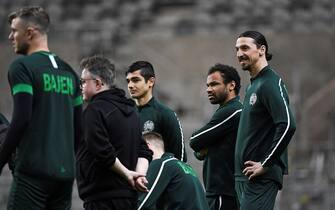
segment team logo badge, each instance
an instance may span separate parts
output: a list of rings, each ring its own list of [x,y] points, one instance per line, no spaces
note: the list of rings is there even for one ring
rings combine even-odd
[[[257,97],[256,93],[252,93],[250,97],[249,103],[251,106],[255,104],[257,100]]]
[[[154,130],[154,122],[150,120],[149,120],[145,122],[143,126],[143,133],[150,132]]]

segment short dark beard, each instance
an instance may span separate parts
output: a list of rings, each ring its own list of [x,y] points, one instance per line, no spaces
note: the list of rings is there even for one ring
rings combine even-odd
[[[23,44],[18,45],[16,52],[18,54],[27,55],[29,47],[29,44],[25,43],[21,43]]]

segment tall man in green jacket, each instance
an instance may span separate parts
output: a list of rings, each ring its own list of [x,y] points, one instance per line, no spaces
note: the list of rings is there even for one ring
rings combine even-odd
[[[153,131],[161,134],[164,140],[165,150],[174,154],[176,158],[186,162],[187,158],[185,151],[184,139],[181,125],[176,113],[156,99],[153,95],[153,90],[156,80],[154,69],[151,63],[147,61],[137,61],[131,64],[126,73],[126,78],[128,85],[128,90],[132,98],[135,100],[140,118],[142,133]]]
[[[283,175],[287,173],[288,169],[287,152],[287,147],[295,131],[295,122],[289,106],[289,100],[286,88],[282,80],[273,69],[269,66],[268,62],[273,57],[270,53],[266,39],[262,34],[256,31],[247,31],[238,36],[236,43],[236,50],[238,60],[243,70],[249,71],[251,78],[251,82],[246,91],[238,132],[235,155],[235,185],[239,200],[241,210],[270,210],[274,208],[275,201],[277,193],[282,187]]]
[[[235,68],[225,65],[217,64],[208,70],[207,83],[207,92],[210,103],[215,104],[219,104],[219,106],[210,120],[207,124],[192,134],[190,141],[190,146],[195,152],[196,158],[204,159],[203,171],[204,185],[205,183],[207,201],[211,210],[238,210],[238,205],[234,185],[234,155],[237,132],[242,105],[239,100],[240,78]]]
[[[202,186],[195,172],[192,167],[174,157],[172,153],[165,152],[164,146],[164,142],[161,135],[155,132],[146,132],[143,136],[149,147],[153,152],[153,160],[150,164],[147,172],[147,176],[148,184],[147,182],[148,191],[140,194],[138,205],[138,210],[147,210],[151,209],[164,210],[209,210],[205,197],[205,194]]]
[[[12,91],[14,108],[11,123],[7,135],[0,152],[0,171],[17,147],[17,155],[15,161],[14,175],[7,209],[42,210],[46,209],[55,210],[67,210],[71,208],[72,190],[75,173],[74,164],[74,156],[75,144],[80,138],[81,107],[82,101],[78,77],[74,70],[65,62],[49,50],[47,35],[49,24],[49,17],[46,11],[40,7],[28,7],[17,10],[8,16],[11,29],[9,37],[14,49],[15,53],[25,55],[18,58],[11,64],[8,74],[9,83]]]

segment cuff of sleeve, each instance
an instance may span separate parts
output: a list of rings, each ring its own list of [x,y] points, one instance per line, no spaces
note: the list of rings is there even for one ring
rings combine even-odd
[[[149,162],[149,164],[152,160],[152,158],[153,152],[151,150],[147,150],[149,151],[139,153],[139,157],[147,159]]]

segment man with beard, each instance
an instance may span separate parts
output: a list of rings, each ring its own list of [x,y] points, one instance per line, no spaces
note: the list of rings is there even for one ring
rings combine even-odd
[[[236,70],[232,67],[220,64],[217,64],[208,70],[207,83],[207,92],[210,103],[219,106],[215,113],[207,124],[192,134],[190,141],[190,146],[195,152],[196,157],[202,161],[204,158],[203,173],[204,183],[206,190],[206,195],[207,201],[211,210],[237,210],[238,206],[234,186],[234,155],[236,138],[240,115],[242,109],[242,105],[239,100],[240,78]]]
[[[144,61],[137,61],[131,64],[126,73],[126,78],[128,85],[128,90],[132,98],[135,100],[140,118],[142,130],[142,134],[153,131],[161,134],[164,140],[165,150],[174,154],[176,158],[186,162],[187,158],[185,151],[184,141],[182,129],[180,122],[175,112],[159,101],[153,96],[153,90],[156,80],[154,69],[150,62]]]
[[[243,70],[249,71],[251,78],[251,82],[246,91],[238,132],[235,155],[235,185],[240,205],[240,210],[270,210],[274,208],[275,201],[278,190],[282,189],[283,175],[288,172],[287,147],[295,131],[295,122],[289,107],[289,100],[286,88],[282,80],[273,69],[269,66],[268,62],[273,57],[270,53],[266,39],[262,34],[256,31],[247,31],[238,36],[236,43],[236,51],[238,60]]]
[[[50,52],[48,47],[47,34],[49,23],[49,16],[42,7],[26,7],[18,10],[9,15],[9,22],[11,29],[9,39],[12,43],[15,53],[25,55],[12,62],[8,74],[9,83],[12,91],[14,105],[12,119],[7,135],[0,152],[0,171],[17,147],[17,154],[15,162],[14,176],[7,209],[42,210],[46,209],[57,210],[71,209],[72,190],[75,173],[74,166],[74,145],[80,138],[81,105],[82,101],[79,84],[79,78],[72,68],[55,54]]]

